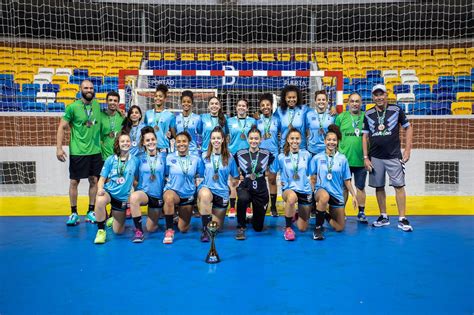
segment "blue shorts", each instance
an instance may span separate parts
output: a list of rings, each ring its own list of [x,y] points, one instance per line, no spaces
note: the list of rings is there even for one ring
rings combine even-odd
[[[352,175],[353,174],[355,186],[360,190],[364,190],[367,176],[367,170],[364,168],[366,167],[350,167],[350,171]]]

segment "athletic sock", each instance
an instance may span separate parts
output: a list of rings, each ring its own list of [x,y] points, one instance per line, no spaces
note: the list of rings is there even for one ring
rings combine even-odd
[[[202,224],[203,228],[207,228],[208,222],[209,224],[210,218],[212,216],[208,215],[203,215],[201,216]]]
[[[321,211],[317,210],[316,213],[315,227],[322,227],[324,223],[325,215],[326,212],[325,211]]]
[[[236,198],[230,198],[230,208],[235,208]]]
[[[381,213],[381,215],[382,217],[387,219],[388,217],[389,216],[385,213]]]
[[[270,194],[271,204],[271,209],[276,209],[276,204],[277,194]]]
[[[71,206],[71,213],[76,213],[77,215],[77,206]]]
[[[175,216],[171,215],[165,215],[166,227],[166,229],[173,229],[173,217]]]
[[[404,216],[400,216],[399,219],[399,221],[403,221],[401,220],[406,219],[406,217]]]
[[[293,217],[289,217],[285,216],[285,223],[287,228],[290,227],[291,227],[292,223]]]
[[[88,209],[88,213],[94,211],[94,209],[95,205],[89,205]]]
[[[99,230],[105,230],[105,220],[103,221],[97,221],[97,225]]]
[[[143,233],[142,224],[142,216],[137,216],[139,217],[133,217],[133,221],[136,229],[142,231]]]
[[[358,209],[359,207],[359,212],[364,213],[365,211],[365,206],[359,206]]]

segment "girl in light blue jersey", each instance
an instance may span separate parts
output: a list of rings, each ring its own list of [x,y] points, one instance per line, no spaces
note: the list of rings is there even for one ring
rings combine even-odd
[[[220,126],[224,131],[227,136],[228,132],[227,123],[227,118],[223,113],[222,106],[219,99],[216,97],[211,97],[208,102],[208,109],[209,113],[203,114],[201,115],[202,127],[202,152],[206,152],[208,148],[210,140],[210,135],[213,130],[216,126]]]
[[[277,158],[279,153],[279,145],[280,145],[278,137],[281,132],[281,123],[278,115],[273,115],[273,95],[269,93],[264,93],[259,100],[259,113],[257,113],[258,120],[257,121],[257,127],[260,131],[262,135],[262,141],[259,147],[263,149],[266,149],[272,153],[275,158]],[[277,217],[278,213],[276,208],[277,192],[276,174],[267,171],[267,178],[269,186],[271,207],[270,208],[272,216]]]
[[[125,212],[126,205],[131,192],[134,179],[138,164],[137,158],[129,153],[131,142],[130,136],[122,131],[117,137],[114,144],[114,155],[107,158],[102,169],[98,183],[98,188],[95,207],[98,229],[95,240],[95,244],[102,244],[106,242],[105,220],[106,218],[106,205],[110,203],[112,208],[113,224],[113,230],[116,234],[120,234],[124,232],[125,222],[126,217]]]
[[[173,220],[173,216],[175,212],[175,208],[178,207],[178,229],[182,232],[186,232],[189,228],[193,206],[195,202],[194,197],[196,191],[195,180],[196,177],[202,177],[204,169],[201,157],[189,154],[189,144],[191,141],[191,137],[188,133],[184,131],[176,135],[176,151],[170,154],[166,158],[165,176],[167,176],[167,182],[164,189],[164,205],[163,209],[166,221],[166,229],[165,236],[163,240],[164,244],[172,244],[174,239]]]
[[[158,149],[164,157],[170,150],[170,139],[175,137],[176,131],[176,124],[175,115],[169,110],[165,109],[165,105],[168,91],[168,87],[163,84],[159,84],[156,88],[155,96],[154,98],[155,108],[151,109],[146,112],[144,121],[145,125],[154,128],[157,139],[157,145]]]
[[[309,177],[311,155],[308,151],[300,149],[300,145],[302,140],[302,135],[297,129],[291,129],[287,135],[283,151],[278,157],[278,168],[282,185],[282,196],[285,203],[285,217],[286,227],[284,235],[285,240],[292,241],[295,239],[295,234],[291,226],[296,209],[296,204],[298,204],[298,213],[297,226],[300,231],[304,231],[307,229],[309,217],[313,202],[312,189]],[[277,170],[272,170],[275,174]]]
[[[348,162],[345,156],[338,152],[338,144],[342,137],[339,128],[335,125],[330,125],[325,136],[325,151],[313,157],[311,164],[311,174],[314,174],[317,178],[314,195],[317,205],[316,222],[313,234],[313,239],[318,240],[324,240],[323,227],[325,217],[331,226],[338,232],[342,231],[345,227],[344,198],[344,187],[351,193],[354,209],[357,209],[358,205],[354,190],[351,181],[351,175]],[[326,211],[329,206],[329,213]]]
[[[202,158],[204,165],[204,178],[198,189],[198,206],[201,216],[203,227],[201,238],[201,242],[209,242],[209,237],[206,228],[212,214],[213,220],[218,222],[220,228],[223,227],[225,216],[229,201],[229,191],[228,180],[230,176],[233,181],[238,183],[239,177],[239,173],[233,157],[228,151],[227,140],[222,128],[217,125],[211,134],[210,144],[207,151],[202,153]]]
[[[142,129],[141,134],[140,146],[143,148],[143,152],[137,157],[139,162],[137,172],[138,184],[135,190],[130,197],[130,204],[131,212],[136,228],[134,238],[131,240],[136,243],[143,242],[144,238],[141,220],[142,216],[140,206],[148,205],[148,216],[146,224],[147,230],[151,232],[156,231],[158,227],[159,211],[163,206],[163,191],[164,183],[165,161],[163,157],[159,154],[156,146],[157,142],[156,136],[153,128],[147,126]]]
[[[336,117],[330,113],[328,109],[328,98],[327,94],[325,90],[315,92],[315,102],[316,108],[308,110],[306,117],[306,123],[308,138],[307,149],[313,156],[325,151],[325,135],[328,129],[328,126],[334,123]]]
[[[142,112],[140,107],[136,105],[132,105],[127,112],[127,116],[122,125],[122,129],[125,133],[129,134],[132,142],[131,143],[130,154],[137,156],[140,152],[140,145],[139,147],[140,140],[141,130],[145,125],[141,122],[142,116]]]
[[[299,131],[302,136],[300,145],[300,149],[306,149],[306,122],[305,115],[308,109],[306,105],[302,105],[302,97],[300,89],[292,84],[284,87],[281,92],[280,105],[276,112],[280,119],[281,123],[281,129],[282,133],[280,139],[280,151],[283,149],[287,135],[290,129],[295,129]]]
[[[176,131],[179,133],[185,131],[189,133],[192,139],[190,143],[189,148],[191,154],[200,155],[200,150],[198,146],[198,139],[202,132],[202,125],[201,116],[192,112],[193,100],[194,100],[192,91],[186,90],[182,92],[180,99],[182,108],[183,111],[176,116]]]

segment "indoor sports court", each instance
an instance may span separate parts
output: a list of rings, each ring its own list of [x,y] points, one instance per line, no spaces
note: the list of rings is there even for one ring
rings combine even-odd
[[[472,5],[470,1],[410,2],[406,1],[206,0],[201,2],[152,0],[32,1],[14,0],[1,3],[0,8],[0,314],[219,314],[472,314],[474,310],[474,231],[474,42]],[[342,141],[351,136],[359,149],[344,153],[351,172],[358,167],[365,173],[361,189],[353,174],[342,178],[339,193],[347,182],[358,193],[339,208],[326,184],[332,181],[330,158],[342,153]],[[398,154],[404,184],[395,184],[388,168],[384,186],[374,185],[376,147]],[[206,137],[204,117],[197,128],[188,132],[183,96],[190,95],[190,115],[215,117],[226,139],[215,144],[213,125]],[[264,182],[264,231],[254,231],[258,205],[254,194],[247,205],[238,204],[241,191]],[[345,112],[364,119],[350,122],[352,132],[341,130],[335,151],[331,151],[327,138],[333,129],[323,127],[321,117],[336,124]],[[322,169],[309,168],[301,177],[293,157],[307,150],[312,160],[325,153],[328,176],[319,176]],[[191,164],[181,164],[180,152],[197,155],[203,169],[184,182],[174,182],[170,162],[186,179]],[[157,157],[163,158],[159,192],[152,191],[142,180],[141,166],[148,165],[154,182]],[[252,148],[270,151],[277,181],[272,187],[270,166],[257,172],[259,155],[252,161]],[[206,220],[216,221],[225,216],[223,228],[215,234],[215,248],[221,261],[217,263],[206,262],[213,235]],[[312,209],[306,220],[297,184],[301,180],[311,189]],[[223,196],[207,185],[206,167],[213,167],[214,182],[225,172]],[[88,173],[82,156],[100,157],[100,172]],[[228,163],[211,158],[224,153],[224,143],[239,175],[233,176]],[[133,134],[135,126],[148,126],[156,139],[146,145],[143,131]],[[181,148],[179,118],[190,137],[185,151]],[[204,187],[211,192],[210,216],[199,192]],[[297,103],[293,109],[284,91],[289,86],[295,87]],[[192,212],[187,233],[181,232],[185,208]],[[232,149],[247,150],[250,158],[247,167]],[[130,159],[138,163],[125,182],[125,168]],[[278,119],[277,129],[269,129],[264,117]],[[295,190],[296,205],[292,206],[284,190]],[[134,209],[132,196],[138,190],[143,201]],[[311,112],[315,112],[320,127],[311,130]],[[330,201],[322,201],[317,189],[327,189]],[[219,100],[219,116],[214,115],[210,100]],[[290,134],[299,128],[300,141],[293,145]],[[269,116],[264,116],[263,94],[270,105]],[[397,120],[385,117],[387,108],[398,113]],[[343,230],[337,233],[334,222],[340,219],[342,212]],[[169,116],[169,125],[160,125],[165,110]],[[157,231],[150,231],[149,218],[155,218]],[[113,187],[126,192],[125,199],[118,198]],[[349,156],[357,155],[362,164],[354,166]],[[174,191],[178,200],[171,205],[168,192]],[[301,128],[293,119],[301,108]],[[241,125],[242,119],[254,120],[255,126]],[[134,107],[141,113],[137,123],[132,116]],[[195,192],[191,197],[182,195],[190,186]],[[378,206],[386,196],[386,214]],[[242,227],[238,216],[245,212],[246,224]],[[259,133],[258,143],[252,143],[251,133]],[[390,141],[376,142],[376,136],[390,137]],[[323,111],[319,110],[321,93],[325,96]],[[354,94],[361,100],[354,113]],[[316,238],[315,230],[324,231],[324,238]],[[166,86],[162,104],[157,95]],[[321,151],[310,151],[316,140]],[[113,165],[109,175],[101,165]],[[301,219],[307,224],[307,231],[301,231]],[[137,147],[137,158],[132,158],[132,147]],[[244,229],[246,239],[236,237]],[[288,239],[288,227],[295,235]],[[124,135],[129,144],[119,142]]]

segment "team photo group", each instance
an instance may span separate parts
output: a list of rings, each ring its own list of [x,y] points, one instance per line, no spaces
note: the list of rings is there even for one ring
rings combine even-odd
[[[281,90],[278,105],[273,94],[265,93],[258,98],[258,112],[250,112],[248,100],[242,98],[235,103],[235,116],[229,117],[224,114],[220,99],[214,96],[209,99],[206,113],[199,115],[193,112],[194,92],[187,90],[181,93],[179,106],[182,110],[178,115],[165,108],[169,87],[159,84],[154,95],[154,108],[143,112],[139,106],[132,105],[124,116],[119,109],[120,96],[116,91],[109,92],[106,98],[107,106],[103,111],[96,99],[93,84],[86,80],[80,86],[82,98],[67,106],[58,128],[56,153],[58,160],[69,163],[71,214],[66,222],[69,227],[80,223],[77,206],[78,186],[81,179],[89,179],[89,206],[84,221],[98,224],[95,244],[106,243],[108,227],[116,234],[124,233],[127,216],[131,216],[135,228],[132,242],[139,243],[144,241],[144,229],[149,233],[158,231],[160,218],[164,217],[164,245],[173,243],[176,229],[183,234],[189,230],[192,217],[197,215],[202,219],[201,242],[210,242],[207,224],[214,220],[222,230],[226,216],[237,218],[236,240],[245,240],[247,226],[258,232],[264,229],[265,216],[268,207],[272,216],[278,216],[276,195],[281,194],[284,204],[285,227],[283,236],[286,241],[293,241],[296,237],[294,227],[302,232],[307,230],[311,221],[313,240],[324,240],[326,227],[338,232],[345,229],[345,208],[349,193],[359,222],[369,224],[365,214],[366,182],[375,189],[380,215],[371,225],[376,228],[390,225],[387,213],[385,185],[387,175],[390,186],[394,187],[399,216],[397,228],[407,232],[414,231],[406,217],[405,164],[410,158],[413,130],[403,110],[396,105],[389,104],[386,86],[379,84],[372,88],[373,107],[364,112],[361,95],[353,93],[348,97],[347,110],[339,114],[330,105],[329,96],[323,89],[310,96],[310,104],[304,104],[300,88],[288,84]],[[70,133],[69,154],[62,149],[68,129]],[[143,225],[141,206],[148,206],[147,219]],[[400,128],[405,129],[405,145],[401,150]],[[105,208],[110,204],[110,214]],[[282,190],[278,191],[277,180]]]

